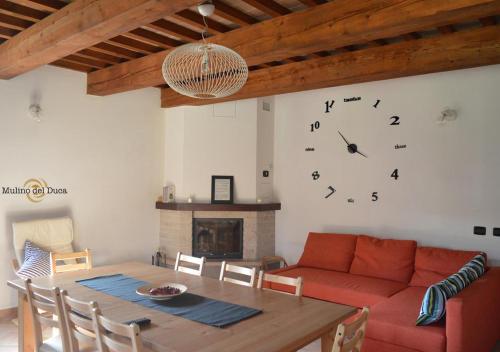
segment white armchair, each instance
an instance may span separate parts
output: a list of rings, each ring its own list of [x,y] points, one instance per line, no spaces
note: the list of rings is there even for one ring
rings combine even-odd
[[[72,241],[73,243],[73,221],[68,217],[56,218],[13,223],[13,239],[16,258],[13,261],[13,267],[16,272],[24,260],[24,249],[25,241],[28,240],[47,251],[58,253],[69,253],[73,252]]]

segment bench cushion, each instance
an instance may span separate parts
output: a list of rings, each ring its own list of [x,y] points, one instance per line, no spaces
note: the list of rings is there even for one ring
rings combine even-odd
[[[408,286],[402,283],[346,273],[331,271],[313,268],[296,267],[288,270],[283,270],[275,274],[290,277],[303,277],[304,283],[303,295],[305,296],[357,307],[371,306],[389,297],[395,293],[404,289]],[[271,288],[291,292],[292,290],[282,285],[271,284]]]
[[[352,262],[356,245],[357,236],[348,234],[311,233],[309,233],[303,253],[298,263],[299,266],[332,270],[343,272],[348,272]]]
[[[444,321],[427,326],[416,326],[415,321],[418,316],[421,303],[427,288],[419,287],[408,287],[389,298],[373,306],[369,317],[366,336],[373,339],[387,342],[405,347],[412,348],[418,346],[418,350],[424,352],[442,352],[446,351],[446,331]]]
[[[412,275],[414,270],[414,264],[416,245],[416,241],[407,240],[380,239],[373,237],[364,235],[360,235],[357,241],[354,259],[350,269],[350,273],[406,283],[410,281]]]

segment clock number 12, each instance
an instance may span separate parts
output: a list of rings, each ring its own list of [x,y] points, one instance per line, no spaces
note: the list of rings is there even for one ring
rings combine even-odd
[[[313,132],[318,129],[320,128],[320,123],[321,122],[317,121],[312,124],[310,124],[310,131]]]

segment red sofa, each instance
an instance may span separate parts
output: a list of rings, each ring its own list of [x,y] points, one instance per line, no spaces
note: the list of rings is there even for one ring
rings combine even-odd
[[[489,268],[483,276],[446,303],[446,318],[439,323],[428,326],[416,326],[415,322],[427,287],[456,272],[479,252],[426,247],[417,247],[416,241],[379,239],[363,235],[310,233],[298,264],[274,271],[280,275],[304,278],[304,296],[357,307],[369,306],[371,310],[363,352],[491,352],[496,341],[500,339],[500,267]],[[276,289],[287,290],[282,286],[275,286]]]

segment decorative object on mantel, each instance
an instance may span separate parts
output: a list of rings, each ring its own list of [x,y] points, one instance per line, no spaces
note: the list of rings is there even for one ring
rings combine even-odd
[[[244,59],[235,51],[223,46],[206,42],[205,36],[209,28],[205,18],[213,14],[215,7],[210,1],[206,1],[198,6],[198,11],[202,16],[205,26],[202,36],[202,42],[186,44],[178,47],[168,54],[163,63],[162,70],[163,76],[167,84],[175,91],[183,95],[195,98],[204,99],[220,98],[229,96],[240,90],[246,82],[248,77],[248,67]]]
[[[212,176],[211,193],[211,204],[232,204],[234,201],[234,196],[233,192],[234,188],[234,176]]]
[[[162,197],[163,202],[170,203],[176,202],[175,201],[175,185],[168,185],[163,188],[163,199]]]
[[[189,203],[193,203],[193,198],[194,198],[192,195],[188,197],[187,202]]]

